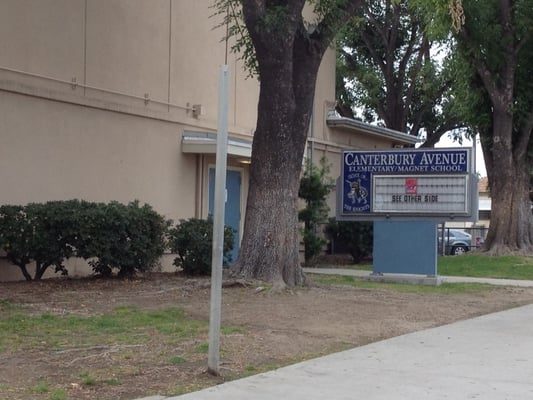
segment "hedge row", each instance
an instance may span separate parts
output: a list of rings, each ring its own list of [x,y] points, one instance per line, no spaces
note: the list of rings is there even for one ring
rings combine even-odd
[[[29,204],[25,206],[13,205],[0,206],[0,249],[4,250],[6,258],[20,269],[26,280],[39,280],[50,267],[54,267],[56,273],[69,274],[63,262],[72,257],[77,257],[87,260],[95,273],[102,276],[109,276],[116,272],[120,277],[151,270],[158,265],[160,258],[167,249],[176,254],[174,264],[190,275],[211,274],[211,253],[213,225],[211,220],[192,219],[182,220],[174,228],[171,221],[166,220],[148,205],[140,206],[137,201],[125,205],[117,202],[97,203],[75,200]],[[230,253],[233,248],[233,231],[227,226],[225,230],[224,259],[225,264],[231,261]],[[28,270],[28,265],[35,263],[36,268],[33,277]]]
[[[56,272],[68,274],[63,262],[70,257],[78,257],[88,260],[95,273],[107,276],[117,269],[119,275],[127,275],[139,271],[147,271],[156,266],[166,247],[166,234],[169,223],[148,205],[140,206],[137,201],[126,205],[115,202],[109,204],[70,200],[29,204],[25,206],[11,205],[0,206],[0,247],[5,251],[7,260],[19,267],[27,280],[40,279],[48,268],[54,266]],[[32,277],[27,267],[34,262],[36,267],[35,273]]]

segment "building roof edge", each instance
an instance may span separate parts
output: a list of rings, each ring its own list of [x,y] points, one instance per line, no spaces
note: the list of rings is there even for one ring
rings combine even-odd
[[[357,130],[364,133],[382,136],[399,141],[403,144],[413,145],[420,142],[419,138],[408,134],[390,129],[369,124],[355,119],[335,116],[328,116],[326,120],[327,125],[332,128],[339,127],[353,130]]]

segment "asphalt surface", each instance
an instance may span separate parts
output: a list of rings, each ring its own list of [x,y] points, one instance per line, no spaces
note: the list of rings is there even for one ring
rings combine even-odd
[[[404,335],[307,361],[254,376],[226,383],[200,391],[174,397],[154,396],[147,397],[142,400],[218,400],[222,399],[241,400],[344,400],[434,400],[441,399],[522,400],[533,399],[533,304],[451,324]],[[533,281],[524,281],[443,277],[443,282],[476,282],[533,287]],[[334,273],[348,275],[369,275],[369,271],[338,270]],[[312,269],[314,273],[333,273],[329,270]]]

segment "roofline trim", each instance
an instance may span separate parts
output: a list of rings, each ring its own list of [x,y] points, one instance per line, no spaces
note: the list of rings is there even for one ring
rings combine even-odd
[[[354,119],[343,117],[332,117],[328,116],[326,120],[327,125],[333,128],[337,127],[339,128],[356,129],[364,133],[373,134],[396,140],[404,144],[408,144],[413,145],[421,142],[420,138],[401,132],[386,128],[373,125]]]

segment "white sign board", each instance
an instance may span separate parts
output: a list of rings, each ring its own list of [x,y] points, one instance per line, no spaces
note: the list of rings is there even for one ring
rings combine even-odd
[[[469,199],[467,189],[468,176],[463,175],[457,176],[450,175],[446,176],[427,176],[419,175],[397,176],[378,176],[373,176],[373,212],[400,213],[410,212],[419,213],[445,213],[464,214],[468,212]]]

